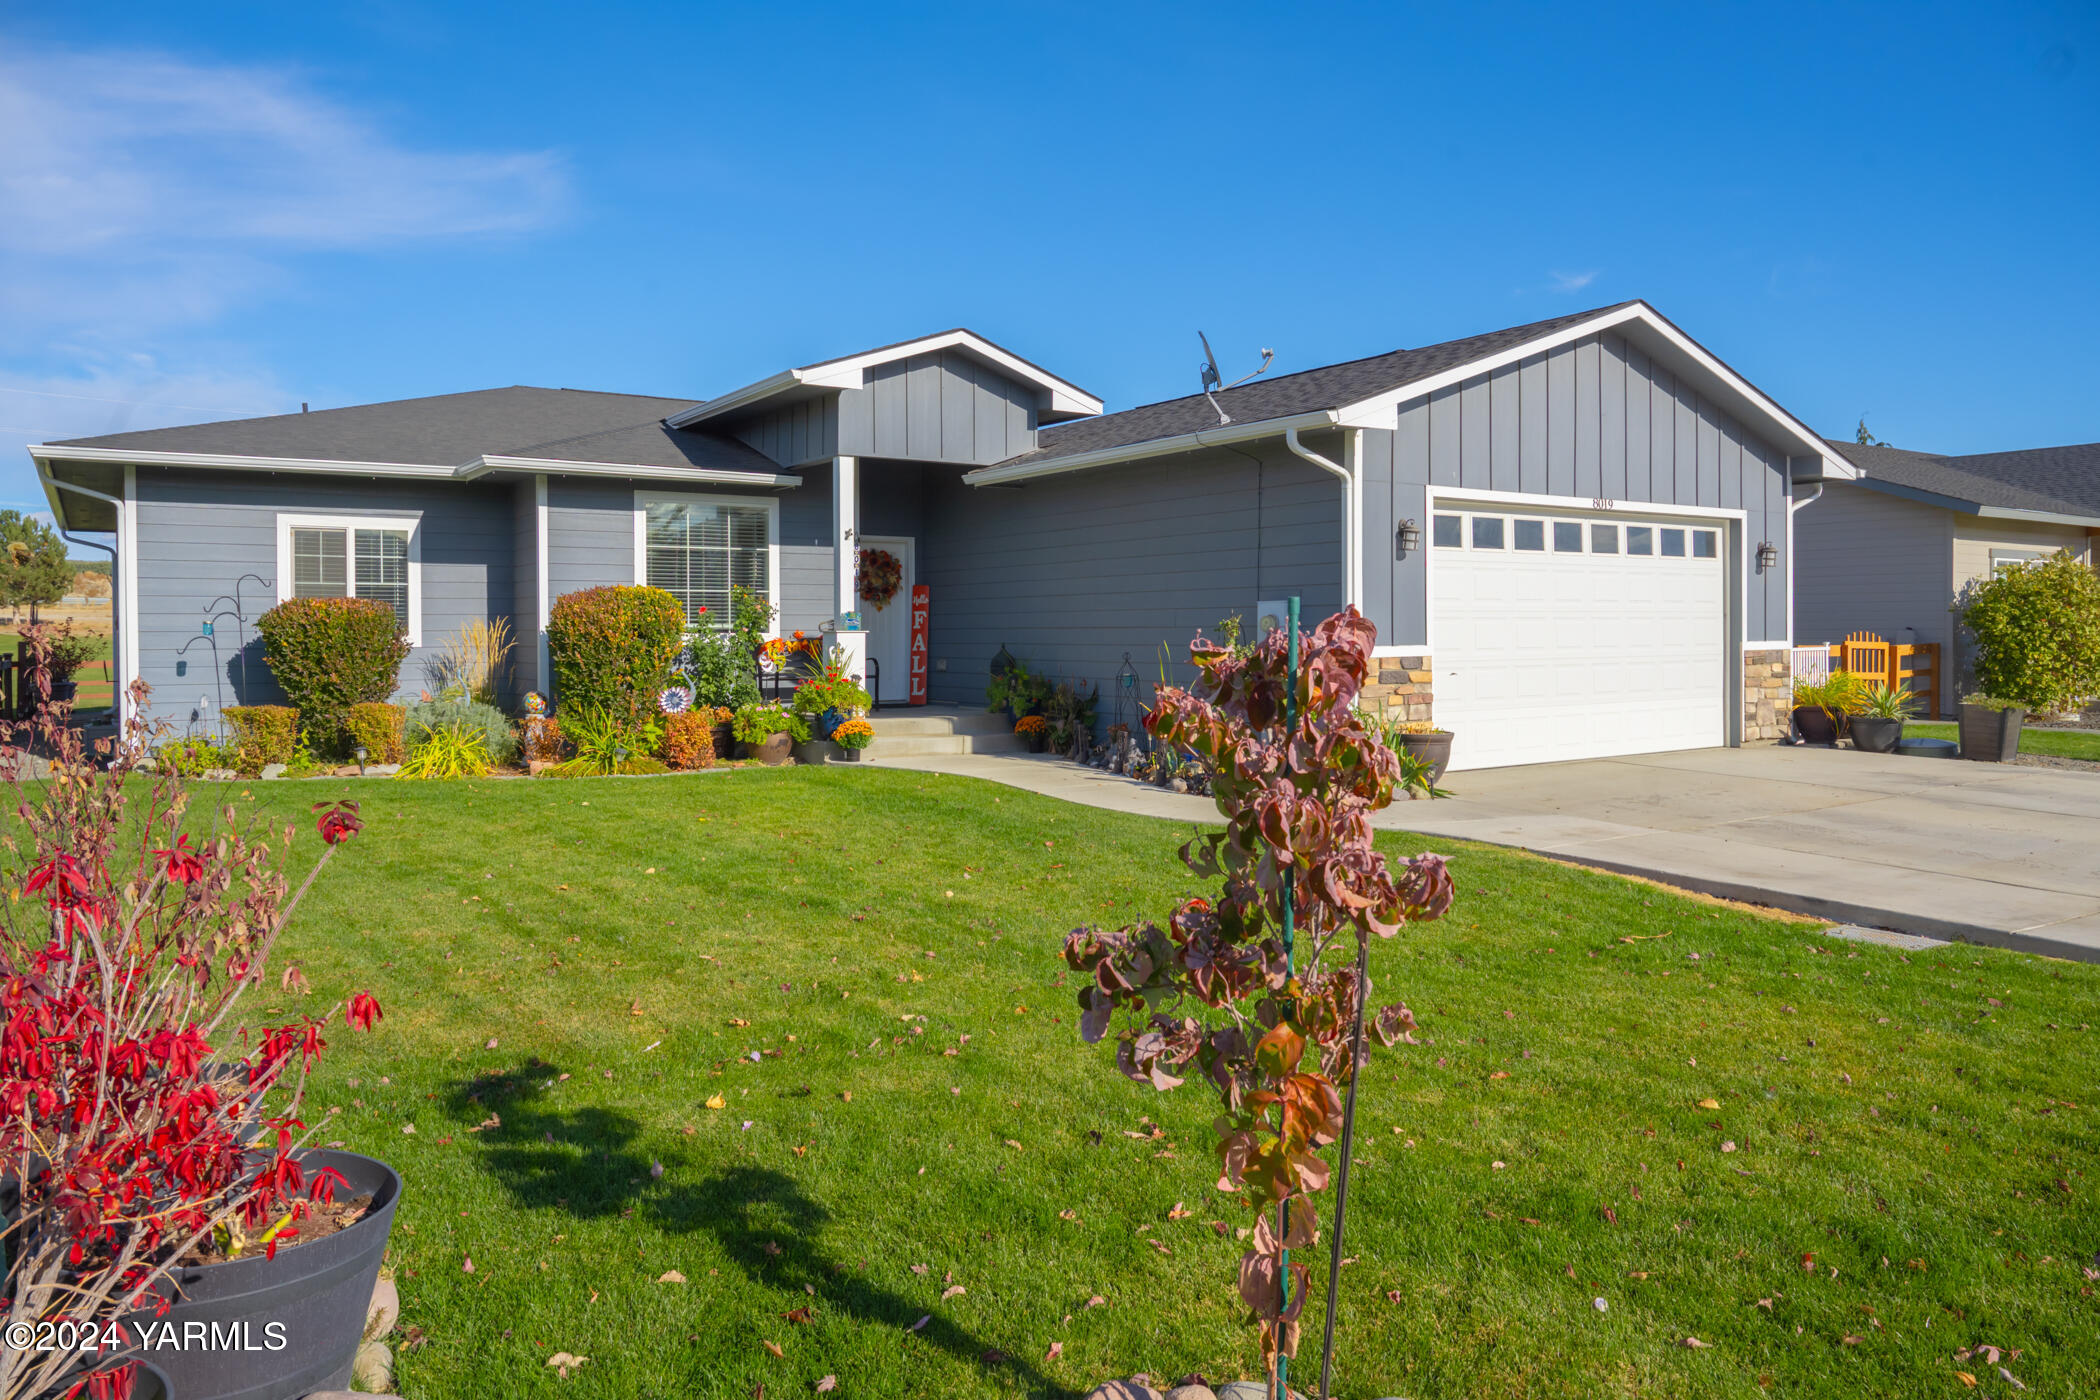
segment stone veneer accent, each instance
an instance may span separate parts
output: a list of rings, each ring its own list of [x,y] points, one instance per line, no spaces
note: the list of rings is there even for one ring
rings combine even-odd
[[[1376,673],[1374,682],[1366,686],[1362,696],[1363,703],[1369,708],[1394,712],[1403,720],[1433,721],[1432,674],[1429,657],[1424,654],[1374,657]]]
[[[1790,656],[1785,650],[1758,650],[1743,653],[1743,706],[1742,743],[1779,742],[1791,732],[1791,709]]]

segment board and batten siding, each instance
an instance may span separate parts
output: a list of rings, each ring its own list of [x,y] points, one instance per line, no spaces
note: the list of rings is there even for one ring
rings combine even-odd
[[[730,427],[741,440],[785,466],[806,466],[840,455],[988,465],[1035,449],[1035,391],[960,351],[942,350],[869,368],[866,387],[825,394],[757,414]]]
[[[1394,429],[1366,429],[1361,442],[1365,530],[1363,545],[1365,612],[1378,627],[1380,646],[1421,647],[1427,642],[1426,554],[1430,538],[1427,487],[1566,496],[1574,509],[1598,500],[1745,510],[1742,552],[1748,615],[1741,621],[1743,641],[1785,639],[1788,458],[1619,335],[1608,332],[1568,343],[1399,405]],[[1422,532],[1422,549],[1396,560],[1395,527],[1412,518]],[[1758,544],[1766,540],[1780,551],[1777,566],[1760,573],[1753,562]]]
[[[934,701],[982,706],[991,658],[1004,646],[1036,673],[1100,686],[1099,728],[1114,723],[1116,676],[1127,653],[1138,678],[1138,699],[1148,701],[1165,657],[1170,677],[1187,680],[1186,646],[1199,630],[1215,637],[1218,621],[1236,613],[1251,627],[1257,602],[1299,593],[1307,618],[1322,619],[1339,607],[1340,483],[1271,442],[1247,447],[1247,456],[1219,450],[1031,481],[1019,489],[973,487],[927,475],[918,577],[930,586],[930,696]]]
[[[403,664],[395,699],[411,699],[432,684],[436,652],[464,623],[509,617],[516,601],[512,563],[514,519],[510,487],[298,475],[280,475],[137,467],[137,619],[141,676],[153,689],[150,714],[179,726],[216,724],[223,705],[285,702],[267,667],[254,623],[278,599],[277,518],[281,513],[421,516],[421,643]],[[201,626],[222,596],[231,599],[238,589],[245,621],[218,615],[211,640],[202,639]]]
[[[584,588],[642,582],[636,578],[635,527],[635,490],[779,502],[778,539],[781,591],[778,624],[782,631],[811,630],[832,616],[829,468],[804,473],[804,485],[776,492],[751,492],[728,488],[621,479],[550,478],[549,486],[549,548],[550,600]]]

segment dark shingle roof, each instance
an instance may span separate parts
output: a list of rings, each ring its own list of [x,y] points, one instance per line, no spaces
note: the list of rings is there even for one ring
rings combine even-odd
[[[652,467],[694,467],[780,474],[781,466],[736,438],[700,431],[670,428],[653,419],[645,423],[589,434],[557,442],[543,443],[513,453],[497,454],[569,462],[593,462]]]
[[[1250,423],[1340,407],[1486,357],[1628,304],[1622,303],[1411,350],[1404,350],[1256,381],[1218,394],[1218,402],[1236,423]],[[1217,416],[1204,396],[1199,394],[1041,429],[1037,449],[1000,465],[1031,463],[1177,436],[1219,426]]]
[[[485,454],[528,456],[536,445],[648,424],[689,406],[692,401],[590,391],[514,386],[302,413],[131,432],[68,440],[62,445],[211,454],[455,466]]]
[[[1951,456],[1829,439],[1831,445],[1866,472],[1867,477],[1981,506],[2100,517],[2100,443],[1959,456]]]

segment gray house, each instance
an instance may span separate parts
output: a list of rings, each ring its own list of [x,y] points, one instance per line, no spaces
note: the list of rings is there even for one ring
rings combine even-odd
[[[645,582],[677,593],[697,623],[723,616],[733,581],[773,599],[782,629],[814,632],[857,608],[886,705],[911,699],[910,605],[873,608],[856,596],[858,549],[888,549],[926,594],[925,699],[974,705],[1001,645],[1041,672],[1112,686],[1126,655],[1142,678],[1199,629],[1294,593],[1314,618],[1353,602],[1379,627],[1380,699],[1457,731],[1456,765],[1483,766],[1719,745],[1776,737],[1791,627],[1794,510],[1802,484],[1855,480],[1855,465],[1651,308],[1638,301],[1113,413],[1084,390],[966,329],[797,368],[700,402],[520,387],[31,446],[61,526],[117,534],[119,671],[150,682],[154,712],[181,724],[275,692],[229,600],[248,618],[294,594],[358,594],[392,603],[414,648],[402,685],[412,695],[433,648],[467,620],[507,617],[522,639],[515,691],[549,689],[543,627],[555,597],[594,584]]]
[[[1898,643],[1933,643],[1942,646],[1940,712],[1946,714],[1968,688],[1967,641],[1956,612],[1965,589],[2011,564],[2030,562],[2064,549],[2088,564],[2094,563],[2093,540],[2100,531],[2100,444],[1955,456],[1841,442],[1834,446],[1863,470],[1859,479],[1829,484],[1820,501],[1800,516],[1796,630],[1803,645],[1840,639],[1863,630]]]

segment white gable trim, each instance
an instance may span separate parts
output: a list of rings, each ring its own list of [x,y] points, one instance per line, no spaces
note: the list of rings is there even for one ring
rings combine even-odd
[[[1825,478],[1856,481],[1861,474],[1858,468],[1832,450],[1820,437],[1643,302],[1634,302],[1506,349],[1342,407],[1339,411],[1340,426],[1391,428],[1399,406],[1552,348],[1633,322],[1640,323],[1761,411],[1789,444],[1803,449],[1797,455],[1819,458]]]
[[[663,419],[669,427],[687,427],[758,403],[794,389],[838,390],[866,388],[869,370],[901,360],[946,349],[962,349],[993,364],[1013,380],[1036,389],[1043,398],[1043,410],[1061,416],[1092,416],[1102,412],[1103,402],[1082,389],[1035,366],[970,331],[955,330],[851,356],[789,370],[699,404]]]

